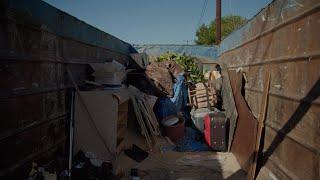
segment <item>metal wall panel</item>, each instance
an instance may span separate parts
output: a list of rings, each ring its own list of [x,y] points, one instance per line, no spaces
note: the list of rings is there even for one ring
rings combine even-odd
[[[62,37],[67,38],[75,39],[83,43],[85,43],[100,47],[114,51],[120,54],[127,54],[134,50],[131,45],[117,38],[94,27],[58,9],[57,9],[43,1],[39,0],[30,0],[26,1],[22,0],[7,0],[5,1],[8,12],[9,18],[23,24],[30,25],[41,28],[45,31],[47,31]]]
[[[229,70],[241,70],[246,73],[247,81],[245,85],[245,98],[254,116],[259,117],[260,106],[263,87],[263,75],[266,68],[270,69],[271,77],[268,106],[266,120],[266,127],[263,152],[265,157],[260,163],[264,166],[258,178],[263,179],[273,178],[284,179],[290,178],[307,179],[317,179],[320,177],[319,166],[320,168],[319,160],[320,152],[319,148],[320,140],[320,111],[319,107],[320,103],[320,60],[320,48],[319,33],[320,25],[319,21],[320,17],[320,5],[319,1],[313,0],[297,1],[289,0],[276,0],[264,9],[239,30],[233,33],[222,42],[219,49],[220,56],[217,58],[227,64]]]
[[[51,160],[57,157],[56,150],[65,148],[66,143],[68,115],[70,104],[68,88],[74,87],[67,72],[68,68],[76,82],[81,85],[88,77],[90,70],[88,63],[117,60],[122,63],[128,63],[129,52],[135,52],[131,45],[97,29],[39,0],[24,1],[20,0],[9,0],[0,2],[0,103],[1,124],[0,129],[0,148],[1,154],[0,177],[7,177],[4,179],[21,179],[25,177],[30,169],[31,162],[41,159]]]

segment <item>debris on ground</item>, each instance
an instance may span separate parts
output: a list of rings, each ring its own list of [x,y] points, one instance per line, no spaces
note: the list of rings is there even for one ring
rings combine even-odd
[[[209,151],[210,149],[206,143],[203,138],[203,134],[196,130],[190,127],[186,127],[185,130],[185,132],[183,138],[178,141],[177,140],[175,151],[182,152],[196,152]]]
[[[184,179],[194,179],[198,180],[205,179],[216,179],[220,180],[229,178],[230,177],[234,177],[233,179],[242,180],[246,179],[245,178],[244,174],[238,174],[240,167],[232,153],[199,152],[166,152],[160,153],[153,154],[149,157],[140,163],[138,163],[125,156],[120,156],[118,160],[122,167],[123,175],[118,179],[130,179],[131,175],[131,169],[135,168],[140,179],[147,179],[145,180],[157,179],[161,180],[163,179],[167,180]]]
[[[149,153],[145,151],[136,145],[134,144],[131,145],[133,146],[129,149],[124,150],[124,152],[127,156],[136,161],[139,162],[143,161],[144,159],[148,157]]]
[[[105,180],[113,178],[112,169],[112,164],[109,162],[98,161],[100,162],[96,164],[97,160],[92,153],[85,153],[81,151],[79,151],[75,156],[73,160],[72,177],[72,179],[82,180],[95,179],[101,180]],[[87,156],[91,156],[93,158],[91,158]]]

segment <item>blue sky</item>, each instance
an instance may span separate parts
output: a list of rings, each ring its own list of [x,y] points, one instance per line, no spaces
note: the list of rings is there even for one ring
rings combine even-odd
[[[204,0],[46,0],[44,1],[104,31],[132,44],[183,44],[192,43],[195,38],[195,34],[204,2]],[[222,16],[231,14],[240,15],[249,19],[259,12],[261,8],[265,7],[272,0],[222,0]],[[208,0],[206,10],[202,19],[202,23],[208,23],[215,18],[215,0]]]

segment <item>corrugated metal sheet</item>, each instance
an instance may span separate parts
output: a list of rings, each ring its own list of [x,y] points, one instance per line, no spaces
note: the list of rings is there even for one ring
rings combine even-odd
[[[319,179],[320,175],[320,156],[320,123],[319,119],[320,115],[320,88],[319,84],[320,78],[320,43],[319,38],[320,20],[320,3],[316,0],[307,0],[303,1],[295,0],[276,0],[264,9],[244,26],[240,29],[229,36],[222,42],[219,51],[219,60],[227,64],[229,70],[240,69],[246,73],[248,82],[245,85],[245,98],[255,117],[259,116],[260,103],[263,89],[263,75],[266,68],[270,68],[271,76],[271,80],[267,113],[265,134],[263,151],[265,159],[263,163],[265,166],[258,178],[263,179],[269,179],[275,177],[279,179]]]

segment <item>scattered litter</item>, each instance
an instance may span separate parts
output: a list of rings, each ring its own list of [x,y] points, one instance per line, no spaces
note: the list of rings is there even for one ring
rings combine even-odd
[[[138,169],[134,168],[132,168],[130,174],[132,180],[140,180],[140,177],[138,175]]]
[[[165,137],[164,137],[166,141],[167,142],[162,144],[158,147],[160,148],[160,152],[162,152],[175,151],[173,150],[177,147],[176,146],[170,139],[171,138]]]
[[[100,162],[95,159],[92,160],[88,157],[95,157],[93,153],[84,153],[83,151],[79,151],[75,156],[73,160],[72,179],[83,180],[91,179],[104,180],[111,179],[113,178],[112,171],[112,164],[109,162],[102,162],[100,165]],[[67,177],[67,175],[65,174],[60,174],[60,177]],[[94,162],[95,164],[91,163]]]
[[[94,166],[98,167],[102,165],[103,161],[103,160],[97,158],[95,154],[91,152],[87,152],[86,151],[85,156],[90,159],[90,161]]]
[[[160,146],[160,150],[161,152],[165,152],[174,151],[176,147],[176,146],[171,144],[168,144]]]
[[[134,160],[138,162],[142,162],[144,159],[148,157],[149,153],[145,151],[136,145],[134,144],[131,145],[133,146],[129,149],[124,150],[124,153],[129,157]]]
[[[43,170],[41,170],[42,174],[43,174],[44,180],[57,180],[57,177],[56,173],[51,173],[47,171],[46,172],[43,168]]]
[[[203,134],[201,133],[200,133],[194,129],[186,126],[184,136],[181,140],[177,141],[175,151],[182,152],[195,152],[208,151],[210,150],[208,146],[205,142],[203,138]]]

